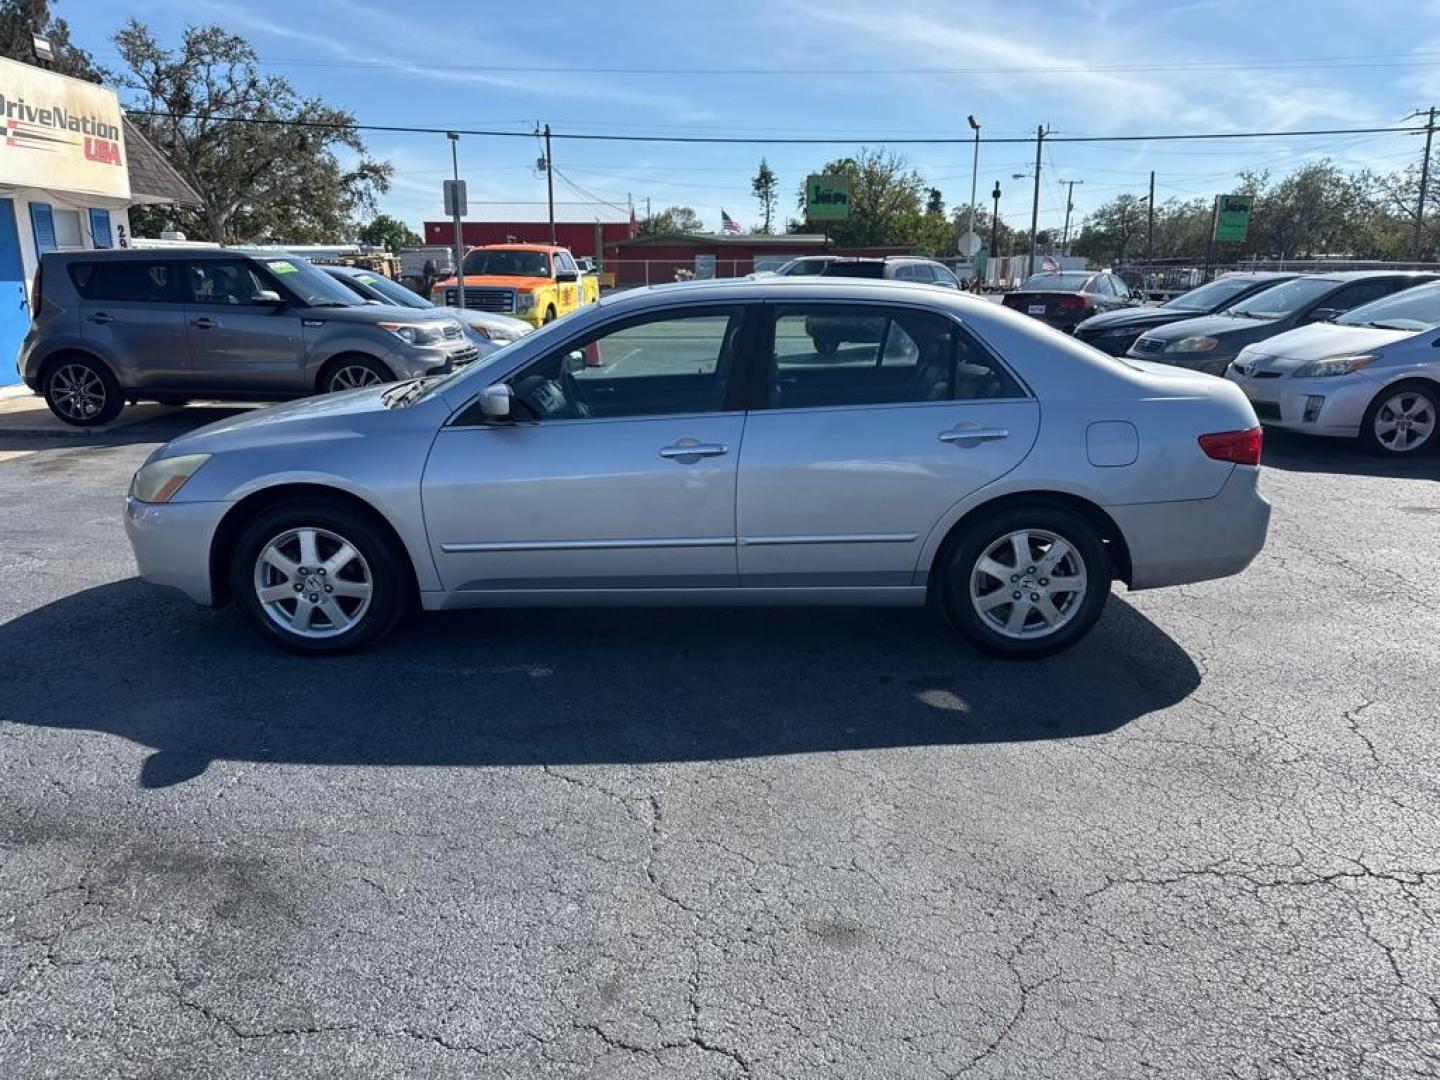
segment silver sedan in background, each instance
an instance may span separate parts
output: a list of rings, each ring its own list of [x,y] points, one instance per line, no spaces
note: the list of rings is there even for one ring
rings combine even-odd
[[[300,652],[332,652],[377,641],[408,608],[606,604],[938,605],[970,642],[1001,655],[1038,656],[1072,645],[1096,623],[1116,578],[1135,590],[1231,575],[1247,566],[1264,544],[1270,507],[1257,491],[1260,431],[1247,399],[1232,383],[1170,367],[1108,357],[1032,319],[963,294],[882,280],[776,278],[682,284],[614,294],[452,374],[277,406],[206,426],[158,449],[134,476],[125,521],[142,575],[207,604],[235,603],[264,638]]]

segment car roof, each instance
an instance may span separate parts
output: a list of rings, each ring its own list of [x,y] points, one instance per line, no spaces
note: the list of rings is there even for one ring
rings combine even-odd
[[[1300,271],[1226,271],[1213,280],[1247,280],[1258,281],[1275,279],[1279,278],[1290,279],[1301,275]]]
[[[867,278],[808,276],[786,277],[775,275],[758,278],[715,279],[665,283],[622,291],[603,296],[598,303],[601,308],[618,311],[630,306],[643,306],[647,298],[666,297],[719,304],[761,302],[767,300],[802,302],[809,300],[826,301],[850,299],[880,302],[914,303],[921,302],[931,306],[954,307],[957,303],[981,311],[1001,311],[1000,305],[950,289],[886,278]]]
[[[1299,275],[1325,281],[1344,282],[1381,277],[1414,277],[1417,281],[1437,277],[1434,271],[1425,271],[1373,269],[1364,270],[1338,271],[1303,275]]]
[[[521,242],[523,243],[504,243],[480,245],[468,249],[468,251],[489,250],[526,251],[533,252],[552,253],[569,250],[561,245],[555,245]]]

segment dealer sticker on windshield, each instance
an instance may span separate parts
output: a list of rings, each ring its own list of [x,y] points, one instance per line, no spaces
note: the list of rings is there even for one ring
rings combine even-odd
[[[268,261],[266,264],[271,271],[278,274],[297,273],[299,268],[295,264],[282,260]]]

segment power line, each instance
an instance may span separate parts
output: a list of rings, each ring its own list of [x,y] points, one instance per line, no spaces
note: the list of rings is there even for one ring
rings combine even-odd
[[[740,136],[695,136],[648,134],[613,134],[552,131],[552,139],[574,141],[697,144],[811,145],[875,142],[894,145],[970,145],[974,138],[940,136],[866,139],[840,136],[806,137]],[[328,129],[343,128],[354,131],[508,138],[534,138],[534,132],[357,123],[341,124],[262,117],[241,117],[129,109],[128,115],[164,119]],[[1207,133],[1181,133],[1138,135],[1078,136],[1046,135],[1046,141],[1064,143],[1120,143],[1306,137],[1425,132],[1424,125],[1405,127],[1374,127]],[[1033,138],[1007,137],[981,140],[989,145],[1033,143]]]

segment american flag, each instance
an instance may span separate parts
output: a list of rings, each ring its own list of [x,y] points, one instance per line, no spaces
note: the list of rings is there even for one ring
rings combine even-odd
[[[1044,272],[1056,272],[1060,269],[1058,261],[1053,256],[1045,256],[1042,260],[1040,269]]]
[[[737,221],[730,217],[726,211],[722,207],[722,232],[729,234],[738,234],[742,232],[741,226]]]

